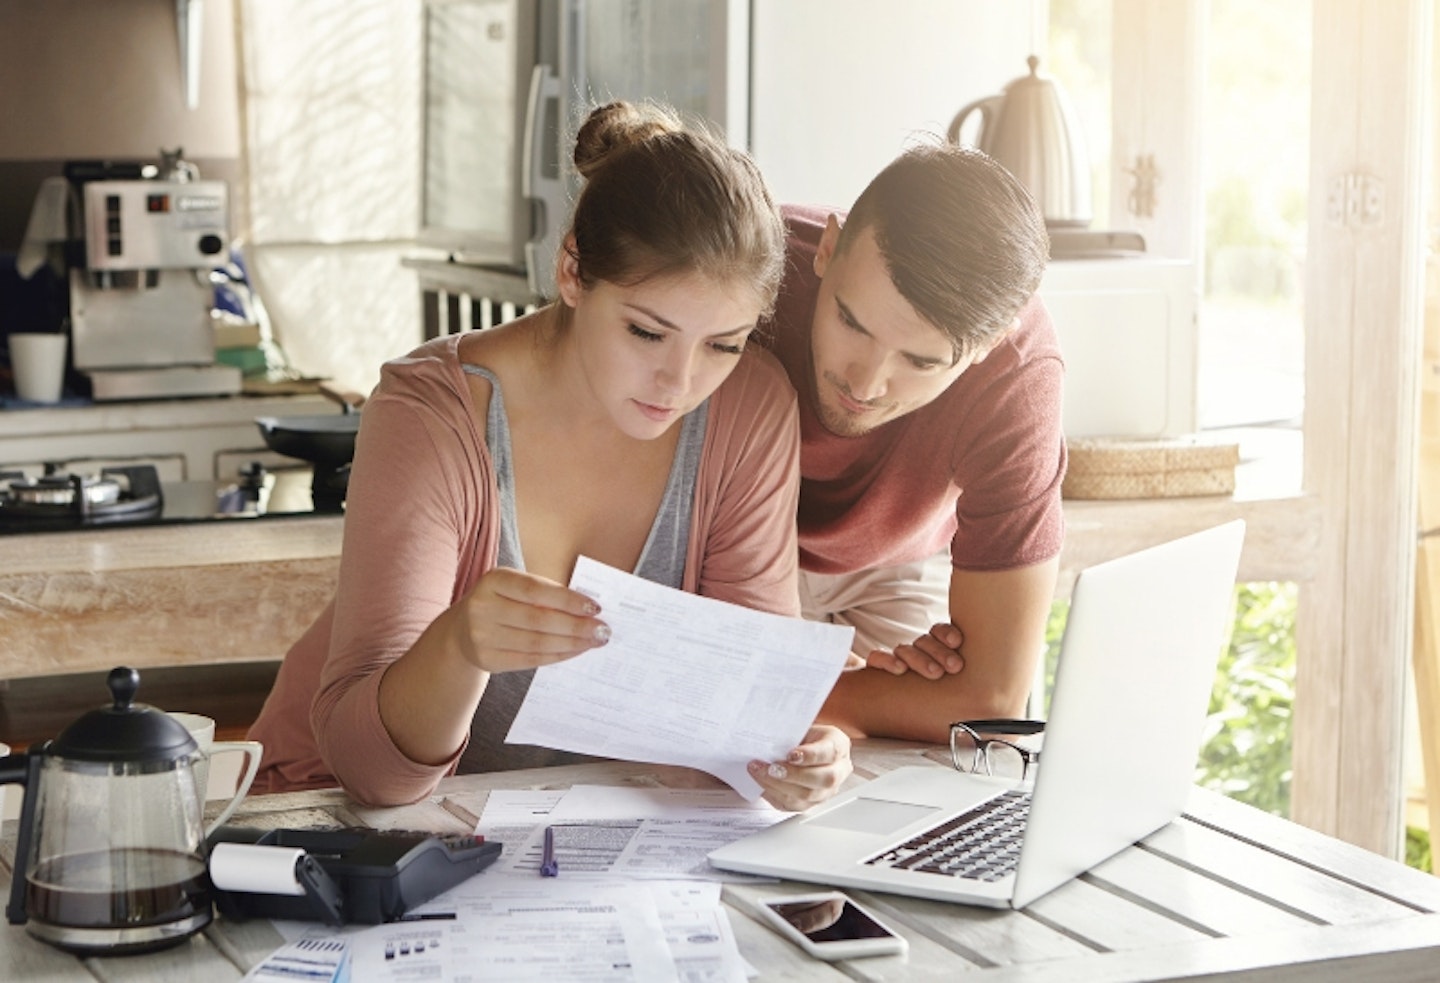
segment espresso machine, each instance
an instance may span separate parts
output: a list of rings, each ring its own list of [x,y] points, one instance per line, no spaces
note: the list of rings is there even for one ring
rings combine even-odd
[[[95,401],[236,394],[241,390],[240,369],[216,363],[212,321],[213,287],[209,272],[228,261],[228,187],[224,181],[201,180],[194,166],[169,154],[163,174],[157,166],[73,161],[64,171],[75,192],[70,201],[78,203],[80,239],[69,244],[68,276],[73,364],[90,380]]]

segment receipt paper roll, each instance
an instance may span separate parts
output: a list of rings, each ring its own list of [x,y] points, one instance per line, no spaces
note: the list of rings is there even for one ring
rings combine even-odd
[[[304,849],[250,844],[219,843],[211,851],[209,865],[211,881],[217,889],[235,892],[298,896],[306,893],[296,874],[297,865],[306,854]]]

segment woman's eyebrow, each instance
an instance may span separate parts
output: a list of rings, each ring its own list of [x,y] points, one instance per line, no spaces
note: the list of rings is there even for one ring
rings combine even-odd
[[[643,305],[632,303],[626,303],[622,306],[632,311],[639,312],[659,325],[674,331],[682,331],[681,327],[657,312]],[[753,330],[756,324],[747,322],[736,327],[709,335],[710,338],[723,338]]]

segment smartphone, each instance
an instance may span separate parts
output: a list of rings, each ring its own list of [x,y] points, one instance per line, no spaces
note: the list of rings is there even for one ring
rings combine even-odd
[[[759,905],[759,912],[765,921],[813,957],[824,960],[837,960],[880,955],[904,954],[908,948],[906,940],[887,926],[876,916],[841,892],[832,891],[823,893],[791,896],[766,900]]]

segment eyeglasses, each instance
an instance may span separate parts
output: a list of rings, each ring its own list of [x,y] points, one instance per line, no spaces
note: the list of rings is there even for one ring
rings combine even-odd
[[[953,766],[963,772],[1024,780],[1031,766],[1038,764],[1041,752],[998,737],[988,737],[981,734],[995,734],[1016,737],[1043,733],[1045,721],[1017,719],[993,719],[958,722],[950,724],[950,744]]]

